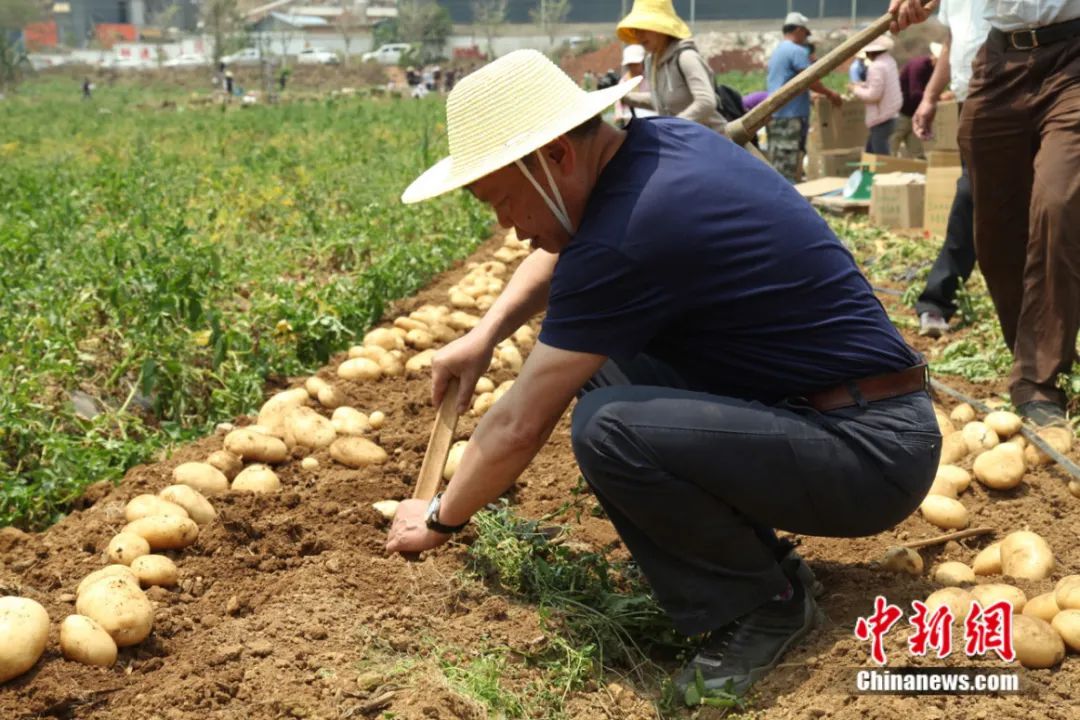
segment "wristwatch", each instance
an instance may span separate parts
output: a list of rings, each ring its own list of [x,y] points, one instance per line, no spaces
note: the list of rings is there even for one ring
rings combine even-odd
[[[468,524],[468,520],[459,525],[453,526],[445,525],[438,521],[438,516],[443,492],[438,492],[428,506],[426,518],[426,525],[428,529],[445,534],[453,534],[458,532],[465,528]]]

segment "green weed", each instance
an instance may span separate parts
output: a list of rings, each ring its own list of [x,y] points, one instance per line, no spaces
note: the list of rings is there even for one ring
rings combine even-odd
[[[80,102],[61,80],[26,84],[0,107],[0,387],[0,523],[39,529],[62,516],[66,504],[91,482],[118,479],[131,465],[146,461],[161,446],[205,434],[213,423],[252,411],[261,401],[267,380],[312,372],[380,319],[389,301],[412,294],[438,272],[469,253],[489,231],[490,215],[465,193],[415,207],[403,207],[397,197],[412,178],[446,149],[440,101],[403,103],[350,99],[229,111],[197,109],[162,112],[133,107],[164,91],[101,87],[93,102]],[[93,399],[94,419],[82,419],[70,401],[76,390]]]

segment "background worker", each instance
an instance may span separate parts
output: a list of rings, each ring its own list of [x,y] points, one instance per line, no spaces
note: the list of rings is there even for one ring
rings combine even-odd
[[[915,309],[919,318],[920,336],[939,337],[948,331],[949,320],[957,310],[955,299],[960,283],[967,280],[975,266],[974,226],[974,210],[967,164],[961,161],[962,173],[957,181],[943,245],[929,273],[926,286],[916,302]],[[986,0],[942,0],[937,18],[948,30],[937,64],[912,120],[914,132],[926,141],[930,139],[939,101],[945,96],[947,85],[962,109],[972,75],[972,61],[988,35],[991,25],[985,20]],[[955,138],[940,138],[947,142]]]
[[[992,28],[974,61],[969,93],[960,117],[959,144],[970,174],[975,213],[975,243],[977,259],[995,305],[1006,344],[1012,351],[1014,359],[1009,396],[1019,412],[1037,425],[1065,424],[1065,393],[1057,385],[1059,375],[1070,372],[1077,358],[1076,342],[1080,321],[1080,0],[1052,0],[1024,3],[988,0],[986,17]],[[892,0],[891,7],[900,12],[898,27],[925,20],[926,13],[909,0]]]
[[[675,13],[671,0],[635,0],[630,13],[618,23],[617,34],[624,43],[642,45],[647,53],[645,62],[648,91],[635,91],[628,94],[623,101],[628,106],[653,110],[660,115],[678,117],[695,121],[723,134],[726,122],[719,111],[712,71],[692,40],[689,26]]]
[[[849,83],[849,91],[865,103],[865,121],[869,132],[865,148],[868,153],[886,155],[890,153],[889,140],[896,126],[896,119],[901,109],[903,102],[897,66],[895,60],[890,53],[894,46],[893,40],[886,35],[878,38],[864,48],[869,60],[866,83]]]
[[[499,222],[534,247],[476,328],[438,352],[433,363],[433,399],[438,404],[451,378],[460,379],[457,406],[465,409],[497,343],[543,311],[541,335],[512,387],[481,419],[444,494],[431,503],[408,499],[399,505],[386,545],[390,552],[424,551],[442,544],[478,510],[505,493],[538,453],[576,396],[570,439],[581,471],[679,632],[709,637],[675,682],[684,690],[700,672],[707,688],[747,689],[813,628],[815,611],[808,570],[772,530],[845,537],[877,533],[896,524],[919,506],[936,472],[941,440],[919,357],[904,343],[848,252],[816,211],[780,176],[728,139],[683,118],[655,118],[618,130],[597,117],[635,81],[587,95],[540,52],[524,50],[505,55],[461,83],[448,103],[447,129],[452,155],[427,171],[406,190],[402,200],[413,203],[464,187],[494,210]]]
[[[623,74],[620,81],[624,82],[637,77],[642,78],[637,87],[638,92],[649,92],[650,88],[645,73],[645,63],[646,51],[642,45],[633,44],[624,47],[622,62]],[[632,108],[621,100],[616,103],[614,121],[617,126],[622,127],[629,123],[632,117],[647,117],[656,116],[656,112],[646,108]]]
[[[810,92],[806,91],[773,114],[767,125],[768,148],[768,161],[778,172],[791,182],[798,182],[801,178],[801,159],[804,153],[811,109]],[[768,64],[767,93],[772,94],[811,64],[807,44],[811,31],[808,26],[808,19],[800,13],[794,12],[786,16],[782,29],[784,38],[771,55]],[[826,96],[835,107],[843,104],[840,95],[817,81],[809,88]]]
[[[899,71],[900,84],[903,101],[893,134],[890,138],[890,154],[916,158],[925,157],[921,140],[913,129],[913,116],[922,100],[926,88],[931,78],[942,49],[942,43],[931,42],[929,54],[915,57],[908,60]]]

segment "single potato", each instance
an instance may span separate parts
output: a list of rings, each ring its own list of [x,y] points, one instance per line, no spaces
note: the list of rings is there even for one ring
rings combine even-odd
[[[343,379],[361,381],[361,382],[378,380],[382,376],[382,371],[377,362],[366,358],[353,358],[344,362],[337,368],[337,375]]]
[[[387,350],[404,349],[404,342],[401,337],[394,333],[389,328],[376,328],[367,333],[364,338],[362,344],[366,346],[374,345],[379,346]]]
[[[1056,604],[1061,610],[1074,609],[1080,609],[1080,575],[1068,575],[1059,580],[1055,587],[1054,592]]]
[[[172,560],[164,555],[149,554],[140,557],[132,563],[131,567],[142,586],[152,586],[173,587],[178,583],[178,568]]]
[[[1008,602],[1012,608],[1013,613],[1021,613],[1028,602],[1026,595],[1021,589],[1011,585],[999,583],[978,585],[971,589],[971,593],[984,609],[995,603],[1002,601]]]
[[[173,479],[175,484],[187,485],[205,495],[219,494],[228,491],[228,481],[225,475],[217,468],[207,463],[187,462],[176,467],[173,472]],[[226,436],[225,443],[236,433],[250,433],[244,430],[234,430]]]
[[[1046,622],[1050,623],[1060,610],[1056,603],[1053,591],[1036,596],[1029,600],[1025,605],[1023,609],[1022,614],[1038,618]]]
[[[1072,446],[1074,437],[1072,432],[1068,428],[1058,427],[1049,427],[1038,431],[1038,436],[1044,440],[1051,448],[1062,454],[1068,453]],[[1037,467],[1051,463],[1053,459],[1031,443],[1025,450],[1025,459],[1029,467]]]
[[[957,495],[965,491],[970,485],[972,479],[970,474],[964,469],[954,465],[948,464],[939,465],[935,478],[935,483],[939,481],[947,482],[953,486]]]
[[[975,575],[971,568],[963,563],[954,561],[949,561],[941,564],[934,569],[933,578],[936,582],[946,585],[952,586],[964,584],[971,584],[975,582]]]
[[[13,596],[0,597],[0,684],[24,673],[32,668],[40,658],[47,644],[50,624],[49,616],[43,606],[32,599]]]
[[[945,464],[954,464],[964,459],[969,453],[967,442],[961,432],[954,432],[943,437],[940,459],[940,463]]]
[[[998,445],[1000,441],[997,435],[984,423],[978,421],[974,421],[966,424],[962,430],[962,434],[969,453],[978,455]]]
[[[76,589],[76,596],[80,595],[87,588],[98,581],[107,578],[122,578],[129,582],[132,586],[138,588],[138,581],[133,571],[128,566],[117,564],[112,564],[91,573],[84,577]]]
[[[961,403],[954,408],[950,414],[950,419],[962,427],[975,419],[976,413],[973,407],[967,403]]]
[[[124,531],[136,534],[146,539],[152,550],[173,549],[181,549],[189,546],[197,540],[199,532],[197,524],[189,518],[180,518],[172,516],[162,516],[158,515],[142,518],[126,525]]]
[[[64,657],[69,660],[91,666],[111,667],[115,662],[118,652],[117,645],[110,635],[95,620],[78,614],[66,617],[60,627],[59,643]]]
[[[269,464],[278,464],[286,461],[289,456],[289,451],[284,441],[274,436],[261,434],[246,428],[240,428],[228,434],[225,438],[224,442],[226,449],[240,456],[243,460]],[[202,488],[192,485],[199,491],[208,494]]]
[[[141,643],[151,633],[154,614],[152,605],[141,589],[122,578],[109,578],[90,585],[76,600],[76,613],[90,618],[99,624],[112,638],[119,648]]]
[[[1074,609],[1069,609],[1062,611],[1055,616],[1051,623],[1052,628],[1058,633],[1069,650],[1080,653],[1080,610]]]
[[[186,485],[170,485],[162,490],[158,495],[164,500],[184,508],[190,518],[198,525],[204,525],[211,522],[216,518],[217,514],[209,500],[195,489]]]
[[[1056,565],[1052,550],[1043,538],[1033,532],[1023,531],[1010,533],[1002,542],[1000,550],[1001,555],[1002,571],[1005,575],[1031,580],[1040,580],[1050,575]]]
[[[207,464],[211,465],[219,470],[230,482],[243,468],[243,463],[240,457],[226,450],[219,450],[211,453],[207,459]]]
[[[248,467],[236,477],[232,485],[232,491],[237,492],[272,493],[279,492],[282,486],[279,478],[275,472],[265,465],[256,464]]]
[[[286,416],[285,425],[287,439],[293,439],[293,444],[317,450],[328,446],[335,439],[337,434],[331,421],[310,408],[304,407],[299,407],[294,409]]]
[[[334,429],[338,435],[347,436],[357,436],[362,435],[370,429],[370,424],[367,416],[361,412],[351,407],[343,406],[336,409],[333,414],[331,420]]]
[[[900,572],[920,577],[924,568],[924,563],[920,553],[910,548],[898,546],[888,549],[880,562],[882,569],[892,572]]]
[[[983,576],[1001,574],[1002,570],[1000,548],[1002,543],[996,542],[986,547],[977,554],[972,564],[973,569],[975,574]]]
[[[958,500],[938,495],[928,495],[923,501],[920,507],[923,517],[932,524],[943,529],[962,529],[967,527],[969,523],[969,517],[967,509]]]
[[[1022,426],[1022,419],[1014,413],[1000,410],[988,413],[983,422],[1001,439],[1009,438],[1019,432]]]
[[[125,520],[129,522],[152,515],[171,515],[179,517],[189,517],[189,513],[181,506],[158,496],[147,494],[142,494],[136,496],[129,501],[125,507]]]
[[[405,363],[405,368],[407,372],[414,373],[419,373],[431,367],[436,351],[433,349],[428,349],[420,352],[408,359]]]
[[[443,474],[443,478],[448,481],[452,478],[458,466],[467,445],[467,441],[457,441],[451,447],[448,453],[447,461],[444,467]]]
[[[944,437],[955,432],[955,428],[948,415],[935,406],[935,416],[941,435]]]
[[[932,613],[942,606],[947,606],[952,614],[955,621],[962,622],[968,616],[974,597],[970,592],[964,589],[955,587],[947,587],[936,591],[928,596],[925,602],[929,613]]]
[[[330,456],[336,461],[344,465],[355,468],[359,468],[374,464],[380,464],[386,461],[387,453],[380,447],[371,441],[361,437],[348,436],[339,438],[330,445]]]
[[[373,503],[372,506],[385,520],[392,520],[396,513],[400,501],[392,500],[385,500]]]
[[[383,426],[386,416],[382,411],[376,410],[371,413],[368,418],[369,423],[372,429],[377,430]]]
[[[1014,615],[1012,628],[1013,642],[1016,657],[1022,666],[1032,669],[1043,669],[1056,666],[1064,659],[1065,647],[1062,638],[1052,626],[1044,621],[1028,615]]]
[[[1025,462],[1022,449],[1013,444],[1005,443],[997,446],[977,456],[973,465],[973,471],[977,479],[986,487],[998,490],[1005,490],[1014,488],[1020,484],[1026,470]]]
[[[134,560],[150,553],[149,543],[142,536],[129,532],[121,532],[112,538],[107,547],[106,553],[110,563],[130,566]]]

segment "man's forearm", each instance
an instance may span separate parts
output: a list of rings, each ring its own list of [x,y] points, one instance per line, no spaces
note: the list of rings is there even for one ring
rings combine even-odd
[[[551,278],[558,256],[542,250],[535,250],[525,259],[514,273],[506,287],[482,319],[477,329],[494,344],[504,339],[546,308]]]
[[[464,523],[477,511],[496,500],[510,488],[547,441],[554,424],[537,433],[522,432],[515,426],[508,408],[500,408],[497,403],[484,417],[473,434],[452,480],[448,486],[440,506],[439,521],[450,526]]]
[[[833,91],[828,88],[819,80],[813,83],[809,89],[820,94],[828,96],[833,96]]]

